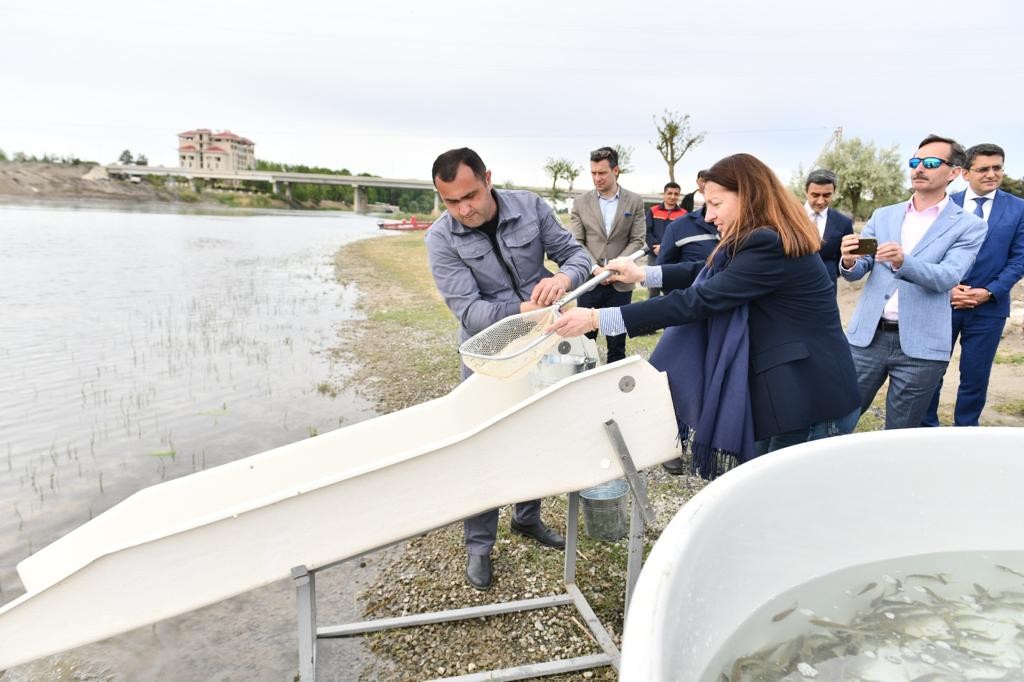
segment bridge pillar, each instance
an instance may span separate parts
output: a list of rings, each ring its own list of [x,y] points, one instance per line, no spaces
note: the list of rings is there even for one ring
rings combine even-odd
[[[196,190],[195,179],[189,176],[188,181],[188,185],[191,191],[195,192]]]
[[[272,194],[276,195],[280,195],[282,190],[281,186],[281,182],[277,180],[272,180]]]
[[[365,188],[358,185],[353,185],[354,195],[353,209],[355,213],[362,214],[368,213],[367,212],[368,197]]]
[[[292,191],[290,182],[284,182],[284,193],[288,201],[292,201]]]

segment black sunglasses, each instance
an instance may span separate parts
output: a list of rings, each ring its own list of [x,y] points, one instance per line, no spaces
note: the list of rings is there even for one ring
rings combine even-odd
[[[936,157],[927,157],[923,158],[917,157],[913,157],[909,159],[909,167],[912,169],[916,169],[919,165],[923,165],[927,169],[935,169],[940,167],[944,163],[954,168],[954,164],[944,159]]]

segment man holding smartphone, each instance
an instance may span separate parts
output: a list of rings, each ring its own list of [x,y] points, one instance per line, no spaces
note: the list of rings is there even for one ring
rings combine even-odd
[[[919,426],[947,366],[951,352],[949,291],[961,281],[974,262],[988,229],[984,221],[950,200],[945,188],[959,176],[967,160],[963,147],[951,139],[931,134],[919,143],[917,152],[909,161],[911,184],[914,192],[910,200],[875,210],[860,236],[852,234],[842,238],[839,274],[851,282],[870,274],[847,331],[858,378],[862,414],[869,409],[880,387],[888,378],[885,418],[885,429],[907,428]],[[859,255],[861,239],[877,239],[876,253]]]

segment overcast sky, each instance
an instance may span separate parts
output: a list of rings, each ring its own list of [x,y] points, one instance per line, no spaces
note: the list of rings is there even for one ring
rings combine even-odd
[[[652,145],[655,115],[667,109],[690,114],[694,131],[707,131],[706,141],[677,166],[677,177],[688,190],[697,170],[728,154],[744,151],[762,158],[787,180],[800,164],[810,165],[835,128],[910,156],[920,139],[931,131],[955,137],[966,145],[993,141],[1007,148],[1009,173],[1024,175],[1024,114],[1022,108],[1024,9],[1010,0],[812,2],[563,2],[557,0],[504,2],[194,1],[158,3],[131,1],[0,0],[0,150],[65,155],[112,163],[124,148],[146,154],[153,164],[176,165],[177,132],[199,127],[231,130],[255,141],[257,158],[427,179],[435,155],[451,147],[470,145],[482,155],[498,182],[545,185],[544,159],[565,156],[586,167],[589,150],[609,143],[634,147],[633,171],[621,184],[636,191],[658,191],[667,179],[667,168]],[[585,172],[576,185],[590,186]]]

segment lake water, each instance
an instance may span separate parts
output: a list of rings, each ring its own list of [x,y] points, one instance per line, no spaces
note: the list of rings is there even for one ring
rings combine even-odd
[[[247,456],[372,416],[371,405],[337,385],[346,370],[327,352],[337,344],[339,328],[357,318],[355,290],[336,281],[334,254],[342,244],[379,233],[373,219],[349,214],[214,216],[42,208],[0,207],[0,604],[24,592],[15,572],[16,562],[144,487]],[[290,679],[296,667],[293,597],[288,586],[279,585],[135,633],[8,672],[7,679]],[[254,638],[271,651],[248,651]]]

